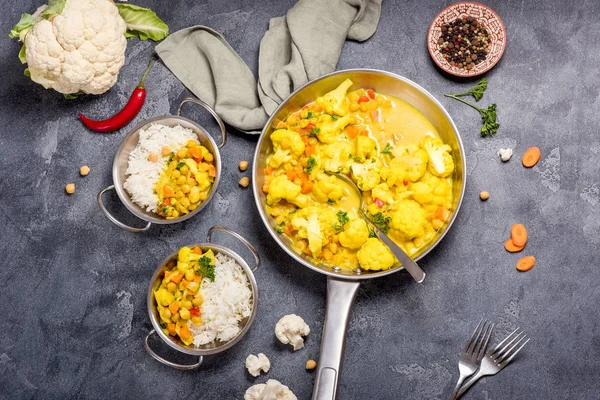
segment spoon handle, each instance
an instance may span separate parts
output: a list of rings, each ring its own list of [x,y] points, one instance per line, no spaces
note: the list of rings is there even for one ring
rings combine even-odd
[[[411,258],[394,242],[378,227],[372,223],[371,224],[376,231],[378,237],[390,250],[394,255],[401,263],[402,265],[414,279],[418,283],[422,283],[426,275],[416,262]]]

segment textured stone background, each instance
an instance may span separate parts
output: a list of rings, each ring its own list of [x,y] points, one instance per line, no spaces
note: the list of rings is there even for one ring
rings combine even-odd
[[[110,114],[125,104],[155,44],[129,40],[126,62],[116,86],[106,95],[70,101],[25,79],[17,55],[20,46],[5,35],[23,12],[32,12],[42,1],[4,1],[0,40],[2,78],[0,84],[0,252],[4,257],[1,279],[0,398],[175,398],[240,399],[248,386],[274,378],[288,385],[302,400],[310,397],[314,376],[303,369],[309,355],[318,359],[325,298],[325,277],[300,266],[274,244],[257,216],[250,190],[239,189],[238,160],[251,160],[256,138],[232,133],[223,151],[224,173],[216,198],[200,216],[178,226],[152,228],[148,233],[134,234],[118,229],[102,215],[94,200],[99,190],[110,184],[112,156],[128,129],[106,135],[89,133],[75,118],[79,111],[98,117]],[[405,272],[362,284],[350,319],[340,399],[447,399],[456,380],[458,350],[482,315],[497,322],[497,338],[519,325],[534,338],[516,361],[499,375],[479,381],[464,397],[470,399],[597,399],[600,392],[599,261],[600,229],[600,140],[598,136],[599,3],[595,1],[487,1],[503,18],[508,32],[508,47],[500,64],[488,74],[489,88],[482,103],[497,102],[501,130],[492,138],[478,137],[479,118],[474,111],[442,95],[471,86],[444,78],[435,68],[425,48],[425,34],[434,16],[450,1],[385,1],[379,29],[367,43],[346,43],[338,68],[369,67],[392,71],[416,81],[441,100],[459,127],[466,149],[469,179],[462,209],[448,237],[421,263],[428,276],[423,286],[412,283]],[[208,358],[201,370],[182,373],[159,364],[146,353],[141,342],[150,328],[145,302],[148,281],[159,261],[183,244],[204,240],[208,228],[216,223],[234,227],[259,247],[265,265],[257,274],[260,308],[254,325],[242,342],[224,354]],[[270,18],[284,14],[293,1],[138,1],[134,3],[153,8],[174,30],[201,23],[221,32],[256,72],[258,45]],[[187,91],[162,65],[155,66],[147,81],[148,101],[136,121],[173,112]],[[305,317],[312,330],[304,350],[294,353],[277,342],[272,332],[277,319],[289,312]],[[535,255],[539,263],[529,273],[518,273],[513,266],[519,256],[506,253],[502,246],[513,222],[525,222],[531,234],[526,253]],[[273,365],[268,375],[252,380],[244,370],[245,356],[264,351]],[[534,169],[523,169],[519,160],[525,148],[538,145],[544,157]],[[495,154],[499,147],[514,147],[514,159],[503,165]],[[189,108],[189,115],[214,130],[207,117]],[[80,178],[77,169],[84,163],[92,167],[89,177]],[[76,182],[76,195],[65,196],[64,184]],[[483,204],[477,197],[482,188],[491,192],[491,199]],[[106,196],[113,209],[119,209],[115,196]],[[221,239],[238,250],[241,246]]]

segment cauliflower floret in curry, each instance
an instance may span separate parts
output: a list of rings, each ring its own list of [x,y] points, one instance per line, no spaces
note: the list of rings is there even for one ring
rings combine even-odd
[[[340,133],[352,120],[352,115],[346,115],[346,116],[339,118],[336,120],[332,119],[318,124],[318,131],[317,136],[319,140],[324,143],[333,143],[337,141]]]
[[[395,258],[389,249],[377,238],[370,238],[362,245],[357,254],[358,260],[361,267],[366,270],[386,270],[392,267],[396,261]]]
[[[333,175],[329,175],[322,173],[317,177],[317,181],[314,185],[311,193],[316,200],[322,202],[327,202],[330,200],[338,200],[342,198],[345,194],[343,188],[337,178]]]
[[[272,205],[283,199],[302,208],[307,207],[309,199],[307,195],[301,193],[301,186],[295,184],[288,179],[286,175],[281,175],[273,179],[269,186],[269,192],[266,200],[268,205]]]
[[[359,163],[353,163],[351,167],[352,174],[351,177],[358,187],[363,191],[368,191],[373,189],[379,184],[380,180],[380,171],[376,164],[368,162],[363,164]]]
[[[356,156],[363,160],[373,157],[376,153],[377,146],[377,142],[373,139],[369,137],[365,136],[358,136],[356,139]]]
[[[297,164],[296,157],[302,155],[305,149],[305,145],[300,134],[291,130],[283,129],[278,129],[271,134],[271,140],[273,144],[274,153],[269,157],[267,162],[270,167],[275,168],[287,163]]]
[[[402,234],[405,238],[410,239],[424,235],[426,223],[426,212],[419,204],[413,200],[402,200],[402,201],[394,205],[395,211],[391,213],[391,218],[390,227]]]
[[[299,210],[292,215],[291,222],[294,229],[298,231],[297,236],[308,240],[309,248],[314,258],[321,254],[322,248],[330,236],[334,235],[334,225],[337,221],[336,211],[331,208],[316,206],[312,206]]]
[[[352,144],[346,141],[338,141],[326,146],[323,154],[324,158],[323,166],[326,171],[335,172],[348,173],[350,166],[353,161],[349,156],[352,154],[353,148]]]
[[[450,153],[451,149],[449,145],[443,143],[440,139],[431,137],[425,137],[419,146],[426,151],[429,159],[428,168],[429,172],[440,177],[447,177],[454,171],[454,162]]]
[[[366,242],[369,237],[369,230],[366,222],[362,219],[354,219],[345,225],[344,231],[339,234],[339,241],[341,245],[347,248],[352,249],[358,249]]]
[[[332,115],[343,116],[349,113],[348,102],[346,98],[346,93],[348,89],[352,86],[353,82],[351,80],[347,79],[335,89],[321,97],[317,98],[315,102],[324,109],[327,113]]]

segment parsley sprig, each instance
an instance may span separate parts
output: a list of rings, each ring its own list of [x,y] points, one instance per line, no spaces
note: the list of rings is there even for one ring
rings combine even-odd
[[[392,147],[388,142],[381,152],[383,154],[392,155]]]
[[[214,282],[215,278],[214,271],[214,265],[212,265],[212,259],[207,256],[203,256],[198,259],[198,267],[195,272],[200,275],[204,278],[207,278],[213,282]]]
[[[349,218],[346,212],[340,210],[337,213],[338,222],[334,224],[334,228],[337,232],[341,232],[344,228],[345,224],[349,222]]]
[[[488,108],[484,109],[478,107],[462,99],[461,96],[472,95],[476,101],[480,100],[483,96],[483,93],[487,87],[487,79],[484,77],[477,85],[468,91],[458,94],[445,94],[446,97],[449,97],[459,101],[473,108],[479,112],[481,116],[483,125],[480,129],[481,136],[484,136],[494,134],[498,131],[500,125],[497,120],[496,104],[492,104]]]
[[[371,216],[371,217],[373,224],[377,226],[383,233],[387,234],[389,229],[389,224],[391,220],[391,216],[384,216],[383,212],[379,212],[375,214]]]
[[[308,158],[307,163],[307,165],[305,169],[307,174],[311,174],[313,170],[313,169],[316,165],[317,161],[312,155]]]

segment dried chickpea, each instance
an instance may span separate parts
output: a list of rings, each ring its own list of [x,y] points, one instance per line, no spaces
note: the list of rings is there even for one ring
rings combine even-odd
[[[192,281],[194,278],[195,274],[193,270],[192,269],[188,269],[185,273],[185,279]]]
[[[317,365],[316,361],[315,361],[311,359],[306,362],[306,368],[307,370],[311,370],[315,369]]]
[[[191,309],[193,306],[192,307],[192,302],[188,300],[187,300],[182,303],[182,307],[187,309]]]
[[[154,152],[151,152],[148,157],[148,161],[153,162],[157,162],[158,160],[158,154]]]
[[[239,185],[245,188],[248,187],[249,183],[249,178],[247,177],[242,177],[239,182]]]
[[[480,194],[480,198],[482,201],[486,201],[489,197],[489,192],[485,191],[481,191]]]
[[[180,172],[182,175],[186,175],[189,171],[189,167],[186,165],[185,165],[180,168]]]
[[[298,120],[294,115],[290,115],[287,119],[287,124],[291,126],[291,125],[295,125],[298,121]]]
[[[210,153],[207,153],[204,157],[204,158],[207,162],[211,162],[214,160],[214,156]]]
[[[239,162],[239,167],[240,171],[246,171],[248,167],[248,161],[243,160]]]
[[[170,147],[166,146],[163,146],[161,152],[163,156],[168,156],[171,152],[171,151]]]
[[[181,308],[179,312],[181,319],[185,320],[189,320],[191,316],[189,310],[185,308]]]
[[[75,191],[75,184],[71,183],[70,183],[66,185],[65,189],[68,194],[73,194]]]
[[[193,140],[188,140],[187,145],[188,148],[192,148],[197,146],[197,143]]]
[[[187,178],[183,175],[181,175],[177,178],[176,182],[178,185],[182,185],[186,183],[187,182]]]
[[[90,168],[86,165],[82,165],[84,166],[80,167],[80,175],[83,176],[87,176],[89,174],[90,170]]]

